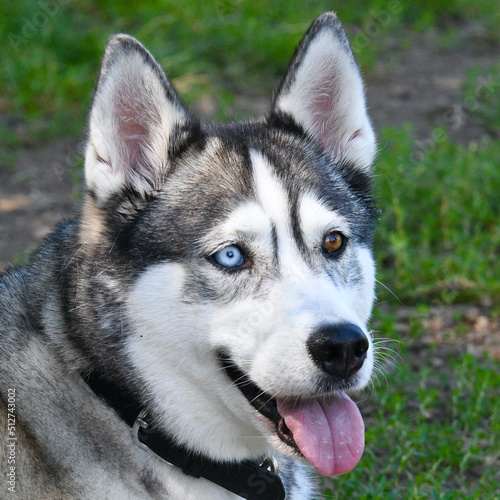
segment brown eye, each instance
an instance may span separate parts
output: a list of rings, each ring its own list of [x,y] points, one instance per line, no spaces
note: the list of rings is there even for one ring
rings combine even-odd
[[[323,244],[324,249],[326,253],[331,255],[337,253],[343,249],[345,243],[345,239],[341,233],[335,231],[326,235]]]

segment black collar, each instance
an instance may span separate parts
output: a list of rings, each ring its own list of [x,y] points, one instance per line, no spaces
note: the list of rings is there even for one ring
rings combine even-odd
[[[176,443],[174,439],[157,430],[148,418],[147,412],[135,397],[97,373],[93,372],[89,377],[83,377],[94,393],[102,397],[120,416],[132,429],[133,441],[142,448],[153,452],[170,465],[180,468],[185,474],[197,478],[204,478],[248,500],[285,500],[285,492],[281,479],[277,474],[268,469],[274,466],[267,461],[217,462]]]

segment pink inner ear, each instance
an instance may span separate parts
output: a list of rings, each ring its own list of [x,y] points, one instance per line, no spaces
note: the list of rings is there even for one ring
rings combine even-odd
[[[147,163],[147,152],[148,144],[151,138],[152,131],[157,127],[161,121],[156,107],[152,101],[147,88],[133,88],[124,89],[115,96],[115,118],[118,125],[117,130],[119,137],[120,147],[119,154],[124,166],[136,171],[140,167],[148,169],[150,167]]]
[[[340,144],[335,144],[335,140],[339,141],[339,137],[335,137],[338,131],[339,125],[343,116],[339,116],[337,108],[339,95],[338,80],[333,74],[328,78],[321,79],[321,85],[311,90],[311,98],[310,111],[312,118],[312,125],[317,139],[322,147],[329,150],[336,149]]]
[[[123,145],[122,153],[124,164],[130,167],[134,167],[142,162],[143,158],[142,150],[143,146],[147,140],[148,134],[148,129],[132,117],[126,119],[122,118],[118,130],[119,135]]]

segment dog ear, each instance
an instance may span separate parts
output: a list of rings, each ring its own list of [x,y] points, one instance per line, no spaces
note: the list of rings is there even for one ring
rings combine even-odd
[[[363,82],[342,26],[335,14],[329,12],[321,15],[313,23],[298,46],[274,100],[271,116],[288,123],[292,118],[292,123],[300,127],[316,141],[322,149],[332,155],[336,160],[352,164],[363,171],[368,172],[375,155],[375,138],[366,109]]]
[[[112,195],[127,188],[143,195],[157,188],[168,162],[168,153],[174,139],[191,120],[162,69],[146,48],[131,36],[119,34],[112,37],[107,45],[94,95],[89,121],[89,133],[85,159],[85,174],[87,187],[98,203],[103,203]]]

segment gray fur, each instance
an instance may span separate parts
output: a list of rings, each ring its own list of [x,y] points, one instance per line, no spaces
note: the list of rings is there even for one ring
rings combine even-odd
[[[114,37],[104,59],[96,94],[114,66],[132,52],[140,54],[164,86],[166,100],[178,108],[181,118],[175,122],[168,138],[168,154],[158,171],[135,169],[120,189],[106,198],[89,189],[78,216],[60,225],[40,247],[27,267],[9,270],[0,277],[0,469],[3,475],[0,496],[7,498],[5,475],[10,465],[6,451],[9,390],[15,389],[15,476],[15,499],[181,499],[183,477],[177,470],[166,474],[154,457],[148,457],[132,443],[130,429],[84,382],[84,377],[95,369],[157,409],[155,395],[144,391],[148,381],[135,369],[128,348],[130,339],[138,334],[128,312],[130,296],[140,279],[156,265],[179,264],[185,272],[180,307],[224,305],[267,294],[282,272],[276,229],[273,225],[272,254],[251,276],[229,273],[215,280],[213,263],[209,262],[211,249],[203,236],[217,231],[220,224],[244,202],[259,202],[249,151],[258,151],[267,161],[286,191],[294,242],[311,273],[326,273],[332,282],[353,289],[360,285],[362,270],[354,252],[347,252],[342,262],[325,264],[307,244],[298,219],[298,203],[304,193],[314,193],[319,201],[348,222],[351,248],[371,249],[375,211],[370,192],[370,173],[323,150],[301,126],[274,106],[266,118],[256,122],[202,126],[182,108],[176,93],[151,55],[131,37]],[[337,19],[328,13],[315,22],[299,48],[279,92],[286,92],[310,40],[323,30],[332,30],[352,59],[348,43]],[[310,499],[309,468],[285,457],[281,461],[288,500]],[[192,480],[192,492],[206,492],[197,498],[236,498],[202,480]]]

